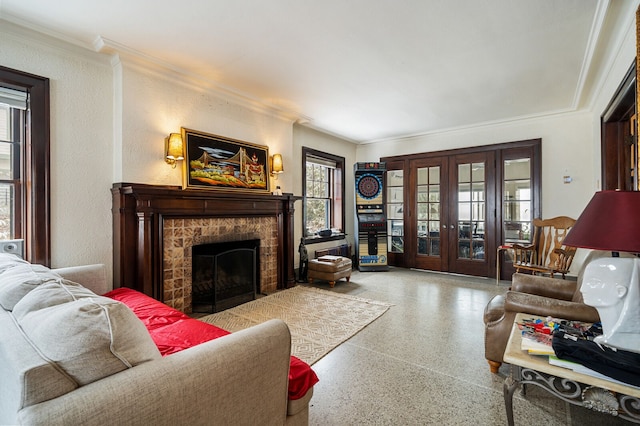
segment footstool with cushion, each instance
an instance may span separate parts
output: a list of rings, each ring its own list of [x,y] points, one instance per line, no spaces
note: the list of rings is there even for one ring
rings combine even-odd
[[[308,278],[310,283],[313,283],[313,279],[329,281],[330,287],[334,288],[335,282],[345,277],[348,283],[349,282],[352,269],[352,261],[345,257],[329,255],[325,255],[318,258],[309,260],[308,271]]]

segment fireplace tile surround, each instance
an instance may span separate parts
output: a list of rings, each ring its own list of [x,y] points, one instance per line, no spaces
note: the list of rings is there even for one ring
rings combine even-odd
[[[133,288],[184,312],[191,312],[191,249],[194,245],[248,239],[260,239],[260,292],[267,293],[295,286],[294,261],[294,203],[302,198],[291,194],[282,195],[233,193],[211,190],[184,190],[180,187],[126,183],[117,183],[112,186],[113,242],[114,265],[113,288],[126,287]]]
[[[191,313],[192,263],[192,246],[203,244],[256,239],[260,240],[260,280],[258,292],[266,294],[277,291],[277,253],[278,243],[276,221],[275,217],[260,217],[254,218],[248,217],[228,218],[165,219],[163,227],[163,273],[164,277],[163,288],[163,295],[164,303],[186,313]]]

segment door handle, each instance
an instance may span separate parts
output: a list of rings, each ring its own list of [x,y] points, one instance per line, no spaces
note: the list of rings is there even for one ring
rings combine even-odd
[[[455,229],[455,226],[454,225],[450,225],[450,229]]]

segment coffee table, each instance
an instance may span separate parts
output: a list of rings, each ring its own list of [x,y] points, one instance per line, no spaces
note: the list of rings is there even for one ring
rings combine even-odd
[[[521,350],[521,332],[516,324],[528,318],[541,318],[532,315],[524,314],[517,314],[504,356],[504,362],[511,364],[511,376],[506,379],[504,385],[504,396],[508,425],[514,426],[513,409],[513,394],[518,385],[523,385],[523,395],[528,384],[536,385],[546,390],[555,396],[569,403],[617,416],[636,423],[640,423],[640,388],[630,386],[580,373],[561,367],[549,364],[547,356],[530,355],[525,351]]]

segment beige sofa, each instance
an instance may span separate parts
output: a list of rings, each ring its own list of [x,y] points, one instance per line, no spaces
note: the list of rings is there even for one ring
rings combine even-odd
[[[308,424],[308,403],[312,395],[312,389],[301,399],[293,401],[287,399],[288,373],[290,358],[290,334],[285,322],[275,320],[207,342],[162,358],[142,323],[124,304],[98,295],[108,290],[103,265],[52,270],[25,262],[11,255],[0,254],[0,406],[0,424],[93,425],[171,425],[184,424],[193,425],[216,424],[253,425]]]

